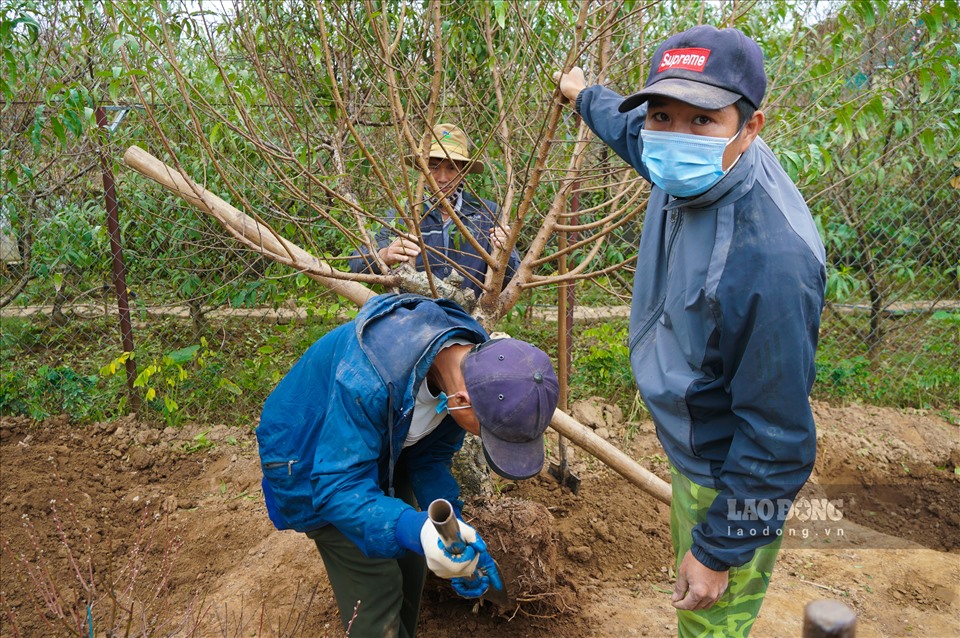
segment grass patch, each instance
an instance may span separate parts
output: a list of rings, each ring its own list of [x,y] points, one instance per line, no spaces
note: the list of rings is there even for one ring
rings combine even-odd
[[[210,324],[198,335],[187,321],[165,318],[140,322],[134,330],[137,390],[145,403],[141,417],[165,425],[179,425],[187,420],[250,427],[257,419],[266,396],[310,344],[338,324],[328,317],[307,325],[272,325],[264,322],[233,318],[221,324]],[[106,420],[126,413],[130,409],[124,358],[113,318],[73,319],[62,327],[43,319],[25,320],[4,318],[0,340],[0,415],[24,415],[39,420],[52,415],[66,414],[78,422]]]
[[[882,325],[883,335],[878,346],[868,350],[865,337],[869,330],[867,316],[838,317],[824,316],[817,359],[817,380],[812,393],[816,398],[840,403],[853,401],[885,406],[930,409],[960,406],[960,331],[960,312],[939,312],[934,314],[885,319]]]
[[[174,427],[186,421],[248,427],[255,424],[266,396],[312,343],[345,320],[332,312],[318,311],[305,323],[279,325],[253,319],[233,318],[208,324],[198,333],[187,320],[149,317],[137,322],[135,334],[138,392],[145,402],[141,418]],[[62,326],[45,319],[4,319],[0,327],[0,415],[26,415],[37,420],[62,413],[79,422],[106,420],[130,411],[123,357],[114,317],[72,320]],[[812,393],[819,400],[929,409],[955,409],[960,403],[960,313],[939,313],[894,321],[887,325],[881,345],[871,354],[864,345],[863,334],[869,327],[863,317],[824,317],[817,359],[817,380]],[[628,323],[627,318],[575,324],[572,339],[569,396],[570,403],[596,395],[620,406],[626,415],[636,413],[636,390],[627,349]],[[550,301],[548,295],[519,304],[495,328],[538,345],[557,361],[558,323],[534,319],[532,309]]]

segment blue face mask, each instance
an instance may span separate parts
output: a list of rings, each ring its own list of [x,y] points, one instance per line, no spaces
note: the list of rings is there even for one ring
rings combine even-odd
[[[471,405],[452,407],[448,406],[448,397],[442,390],[437,398],[438,398],[438,403],[435,409],[437,414],[441,414],[445,411],[449,412],[452,411],[468,409],[472,407]]]
[[[739,136],[741,130],[728,140],[714,137],[669,132],[641,130],[642,154],[642,161],[647,169],[654,184],[672,196],[686,198],[702,194],[716,184],[730,169],[725,172],[722,168],[722,159],[725,148]]]

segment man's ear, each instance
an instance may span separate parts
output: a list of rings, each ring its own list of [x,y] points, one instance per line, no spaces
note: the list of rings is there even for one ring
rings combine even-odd
[[[738,146],[740,146],[738,153],[742,153],[746,151],[762,130],[765,120],[765,114],[758,109],[745,124],[741,134]]]

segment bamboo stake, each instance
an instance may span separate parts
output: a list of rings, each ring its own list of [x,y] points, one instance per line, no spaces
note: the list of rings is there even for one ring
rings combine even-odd
[[[150,178],[184,199],[199,210],[214,217],[237,239],[254,250],[274,260],[297,269],[324,286],[360,306],[376,294],[361,283],[335,278],[332,268],[295,244],[279,236],[273,230],[250,217],[194,182],[188,177],[136,146],[131,146],[124,155],[124,163],[146,177]]]

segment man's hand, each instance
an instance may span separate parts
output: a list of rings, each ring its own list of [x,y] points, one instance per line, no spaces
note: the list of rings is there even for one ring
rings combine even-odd
[[[444,544],[433,522],[427,519],[420,530],[420,539],[427,566],[434,574],[443,579],[464,578],[471,576],[477,568],[480,554],[477,548],[481,547],[484,552],[486,548],[475,529],[462,521],[458,520],[460,536],[465,545],[461,554],[452,554]]]
[[[455,578],[451,580],[452,587],[462,598],[480,598],[492,585],[495,589],[503,590],[503,584],[494,561],[488,552],[485,543],[480,539],[472,545],[479,553],[477,567],[470,578]]]
[[[581,68],[574,66],[566,73],[562,73],[558,71],[553,74],[553,80],[558,86],[562,95],[573,104],[575,102],[579,94],[586,86],[585,74]]]
[[[378,252],[379,256],[389,268],[399,263],[409,261],[416,258],[420,253],[420,248],[415,238],[409,235],[401,235],[389,245]]]
[[[507,230],[499,223],[490,229],[490,235],[491,247],[503,250],[507,240]]]
[[[672,603],[675,608],[685,610],[694,610],[707,609],[716,603],[726,590],[728,585],[728,571],[715,571],[700,563],[689,550],[681,562],[672,598]]]
[[[489,588],[490,583],[488,576],[476,573],[470,578],[455,578],[451,579],[451,585],[455,591],[460,597],[470,599],[481,597]]]

